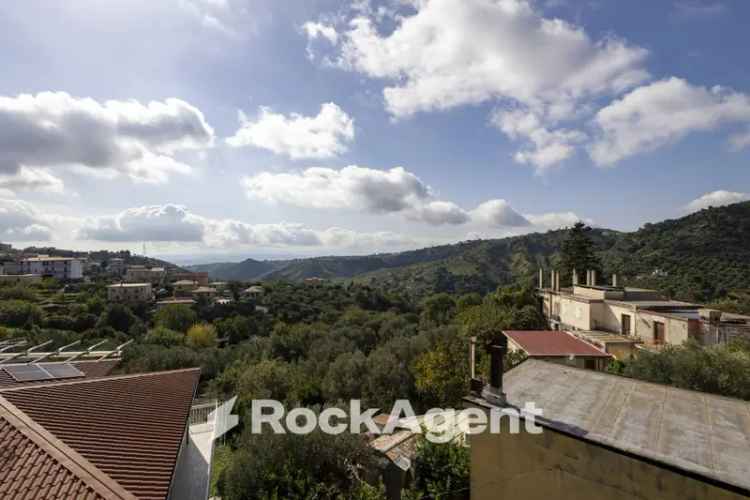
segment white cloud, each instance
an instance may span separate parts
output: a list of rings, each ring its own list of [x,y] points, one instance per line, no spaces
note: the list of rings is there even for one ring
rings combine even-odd
[[[594,222],[591,219],[583,218],[572,212],[549,212],[551,213],[535,214],[525,214],[525,218],[529,220],[531,224],[538,228],[549,229],[560,229],[570,227],[580,221],[590,225]]]
[[[398,212],[413,208],[427,201],[430,196],[430,188],[415,175],[401,167],[396,167],[389,170],[378,170],[352,165],[339,170],[319,167],[309,168],[299,173],[275,173],[265,172],[243,179],[243,184],[249,197],[269,202],[285,204],[304,208],[343,209],[352,209],[375,213]]]
[[[19,191],[34,191],[54,193],[62,193],[64,190],[64,184],[62,180],[48,172],[46,169],[32,168],[22,166],[13,174],[0,173],[0,189],[12,192]]]
[[[258,17],[258,13],[251,13],[246,6],[247,4],[241,0],[180,0],[180,7],[200,23],[201,28],[222,34],[231,39],[241,39],[255,32],[257,27],[253,19]]]
[[[506,200],[500,199],[489,200],[481,204],[471,212],[471,216],[474,221],[480,223],[493,227],[513,227],[528,226],[529,222],[526,218],[514,210],[512,208]]]
[[[136,179],[166,179],[168,172],[189,170],[186,165],[179,165],[172,155],[181,150],[205,148],[212,144],[213,132],[200,111],[185,101],[173,98],[143,104],[137,101],[107,101],[102,103],[90,98],[77,98],[63,92],[42,92],[35,95],[23,94],[16,97],[0,97],[0,172],[10,176],[19,172],[24,168],[84,166],[89,168],[114,170]]]
[[[187,244],[216,248],[249,247],[291,247],[368,248],[403,247],[414,242],[409,238],[389,232],[364,233],[337,227],[318,230],[297,223],[251,224],[231,219],[215,219],[194,214],[184,206],[171,204],[129,208],[114,216],[89,217],[78,221],[77,239],[104,242],[155,242]]]
[[[146,241],[169,241],[192,242],[202,241],[204,232],[204,225],[202,220],[189,213],[184,206],[171,204],[130,208],[115,216],[91,218],[85,221],[80,230],[79,239],[105,241],[131,242]]]
[[[52,231],[44,217],[30,204],[20,200],[10,199],[0,199],[0,241],[46,241],[50,240]]]
[[[308,21],[301,26],[303,30],[309,39],[314,39],[323,38],[335,46],[338,42],[338,34],[334,26],[324,24],[324,23]]]
[[[546,129],[538,115],[526,109],[518,109],[508,110],[498,109],[493,112],[490,119],[491,123],[512,139],[527,139],[531,147],[520,151],[513,156],[516,162],[524,164],[532,164],[540,172],[561,162],[574,154],[576,145],[586,139],[586,134],[579,131],[560,128],[555,130]]]
[[[723,190],[718,190],[713,192],[707,193],[685,205],[685,210],[689,212],[693,212],[713,206],[713,207],[717,207],[750,200],[750,193],[734,192]]]
[[[732,122],[750,122],[750,96],[717,86],[709,88],[692,85],[685,80],[674,77],[637,88],[618,100],[597,112],[594,122],[600,131],[596,141],[589,149],[591,157],[597,164],[607,166],[633,155],[653,150],[682,138],[691,132],[711,130]],[[744,143],[740,137],[738,144]]]
[[[288,116],[273,112],[269,107],[260,107],[258,119],[252,122],[241,112],[239,113],[241,125],[236,134],[225,141],[233,147],[253,146],[288,156],[293,159],[308,158],[327,158],[336,156],[347,151],[347,143],[353,141],[355,135],[354,120],[333,102],[322,104],[318,116],[309,117],[294,113]]]
[[[528,2],[521,0],[425,0],[413,3],[416,13],[396,18],[396,28],[383,35],[373,17],[359,15],[351,20],[347,30],[340,33],[340,65],[375,78],[382,78],[396,82],[383,90],[387,108],[395,117],[406,116],[419,111],[438,110],[500,98],[510,99],[536,110],[542,107],[555,109],[555,114],[571,111],[578,99],[603,94],[620,92],[645,80],[649,74],[641,67],[648,52],[614,37],[594,40],[581,28],[559,19],[543,18]]]
[[[407,218],[414,220],[420,220],[432,225],[439,225],[446,224],[457,225],[467,223],[470,219],[470,215],[463,209],[452,202],[435,200],[423,204],[419,204],[406,213]]]

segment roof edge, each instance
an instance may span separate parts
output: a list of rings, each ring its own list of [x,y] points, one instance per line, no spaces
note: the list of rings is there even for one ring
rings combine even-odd
[[[130,374],[112,375],[107,376],[64,381],[52,381],[48,383],[31,384],[20,387],[13,386],[0,388],[0,395],[6,392],[19,391],[34,388],[57,387],[80,384],[93,383],[114,380],[158,376],[170,374],[196,372],[200,373],[201,369],[197,367],[195,368],[190,368]]]

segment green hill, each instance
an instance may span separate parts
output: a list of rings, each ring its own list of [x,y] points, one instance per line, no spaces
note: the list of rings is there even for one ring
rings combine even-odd
[[[547,268],[558,264],[560,244],[567,233],[563,230],[499,239],[470,241],[398,253],[342,257],[322,257],[281,261],[256,261],[251,259],[237,264],[216,264],[192,267],[209,271],[215,278],[249,280],[256,279],[297,281],[312,277],[356,282],[421,296],[437,292],[463,293],[472,291],[485,292],[502,285],[535,280],[539,266]],[[708,301],[722,296],[729,290],[747,288],[750,281],[750,201],[722,207],[706,209],[680,218],[647,225],[634,232],[626,233],[605,229],[594,229],[591,234],[605,274],[618,273],[621,283],[660,289],[672,296],[689,300]]]

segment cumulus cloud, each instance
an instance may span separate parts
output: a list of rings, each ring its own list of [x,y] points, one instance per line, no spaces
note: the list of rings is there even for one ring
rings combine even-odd
[[[9,241],[50,241],[52,232],[47,220],[30,204],[20,200],[10,199],[0,199],[0,240]]]
[[[518,151],[514,156],[515,161],[524,164],[530,164],[536,167],[539,172],[558,164],[573,155],[575,151],[575,145],[586,140],[586,134],[577,130],[562,129],[550,130],[544,126],[542,119],[535,113],[522,109],[505,110],[499,109],[493,112],[490,120],[493,125],[512,139],[526,139],[531,147]]]
[[[42,92],[35,95],[23,94],[13,97],[0,96],[0,174],[15,175],[24,168],[56,168],[74,165],[95,169],[112,169],[138,180],[163,181],[169,172],[190,170],[188,166],[178,162],[173,156],[177,151],[209,147],[213,140],[213,131],[197,108],[184,101],[172,98],[143,104],[135,100],[125,101],[110,100],[102,103],[90,98],[76,98],[64,92]]]
[[[707,193],[692,201],[684,207],[686,212],[695,212],[710,207],[717,207],[750,200],[750,193],[735,192],[723,190],[719,190]]]
[[[202,245],[215,248],[244,247],[295,247],[368,248],[400,247],[414,243],[412,239],[390,232],[364,233],[337,227],[318,230],[297,223],[251,224],[231,219],[216,219],[195,214],[182,205],[166,204],[131,208],[113,216],[92,217],[81,220],[77,235],[78,239],[108,242],[164,242]]]
[[[526,218],[514,210],[505,199],[493,199],[485,202],[481,204],[471,212],[471,216],[474,221],[485,224],[491,227],[513,227],[528,226],[529,222]]]
[[[534,226],[540,228],[553,230],[571,227],[579,221],[590,225],[594,222],[590,219],[581,217],[573,212],[549,212],[551,213],[535,214],[525,214],[525,218]]]
[[[543,18],[530,3],[522,0],[427,0],[414,3],[415,13],[397,18],[396,29],[382,35],[373,17],[360,15],[350,21],[349,29],[342,34],[340,64],[344,67],[373,77],[393,80],[395,84],[383,89],[388,110],[395,116],[405,116],[416,112],[448,108],[464,104],[473,104],[496,98],[509,98],[533,108],[543,105],[566,107],[579,98],[609,92],[618,92],[644,80],[649,74],[640,66],[648,53],[643,49],[630,46],[624,41],[611,37],[595,41],[581,28],[559,19]]]
[[[314,167],[298,173],[277,173],[265,172],[243,179],[243,184],[249,197],[275,203],[279,203],[306,208],[355,209],[375,213],[386,213],[403,211],[427,201],[430,196],[430,188],[415,175],[401,167],[396,167],[389,170],[379,170],[351,165],[338,170],[330,168]]]
[[[260,107],[258,119],[251,121],[241,110],[239,114],[241,126],[233,136],[225,140],[232,147],[253,146],[271,151],[277,154],[286,155],[293,159],[308,158],[327,158],[336,156],[347,151],[347,144],[354,140],[355,132],[353,119],[333,102],[322,104],[318,115],[310,117],[294,113],[288,116],[273,112],[269,107]]]
[[[184,206],[171,204],[131,208],[122,212],[115,216],[90,218],[84,224],[79,233],[79,239],[117,242],[158,241],[202,242],[204,231],[204,225],[201,219],[189,213]]]
[[[598,129],[598,137],[588,150],[592,158],[599,165],[608,166],[628,157],[655,149],[678,140],[692,132],[712,130],[729,123],[738,122],[750,122],[750,96],[718,86],[707,88],[693,85],[682,79],[674,77],[639,87],[597,112],[594,122]],[[744,143],[741,135],[735,141],[739,147]]]
[[[513,104],[522,116],[497,117],[497,127],[512,138],[526,141],[531,145],[514,155],[517,162],[532,165],[541,170],[569,158],[585,136],[581,132],[560,127],[560,122],[573,119],[588,111],[594,100],[602,96],[617,95],[647,80],[650,75],[642,66],[649,52],[614,36],[594,39],[580,27],[560,19],[544,17],[532,2],[524,0],[426,0],[409,2],[414,11],[396,15],[378,16],[372,8],[356,9],[353,18],[336,32],[337,42],[333,59],[339,67],[387,81],[383,94],[387,109],[396,119],[419,112],[443,110],[463,105],[493,101]],[[515,127],[503,121],[529,120],[537,121],[532,129]],[[308,30],[308,39],[321,37],[319,30]]]
[[[243,179],[243,185],[249,198],[269,202],[305,208],[354,210],[372,214],[400,214],[410,220],[423,222],[432,225],[459,225],[468,224],[489,227],[522,227],[531,225],[530,221],[513,209],[505,199],[494,199],[485,201],[472,210],[468,210],[451,201],[437,199],[432,188],[414,174],[401,167],[396,167],[389,170],[380,170],[352,165],[338,170],[330,168],[316,167],[299,172],[274,173],[264,172]]]

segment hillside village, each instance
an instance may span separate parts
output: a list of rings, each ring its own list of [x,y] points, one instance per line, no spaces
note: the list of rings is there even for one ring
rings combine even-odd
[[[617,498],[740,498],[750,494],[745,465],[750,457],[750,317],[720,306],[674,299],[659,291],[629,285],[630,276],[603,272],[590,229],[580,223],[564,233],[555,267],[537,267],[533,287],[524,281],[486,293],[437,293],[420,298],[363,284],[310,277],[300,281],[217,281],[207,271],[189,271],[163,262],[117,253],[65,256],[52,249],[45,254],[5,246],[0,286],[0,450],[0,493],[5,498],[71,498],[174,499],[304,497],[314,490],[319,498],[408,499],[447,490],[456,498],[539,497],[563,490],[618,491]],[[282,435],[249,433],[252,400],[275,399],[290,407],[323,408],[357,398],[381,412],[375,420],[381,431],[389,424],[389,407],[403,397],[411,402],[421,423],[428,408],[473,408],[489,415],[493,408],[519,408],[529,400],[543,408],[542,434],[473,434],[454,421],[448,444],[431,444],[403,417],[390,434]],[[224,435],[220,406],[235,396],[239,425]],[[542,471],[530,482],[528,470],[561,470],[554,479]]]

